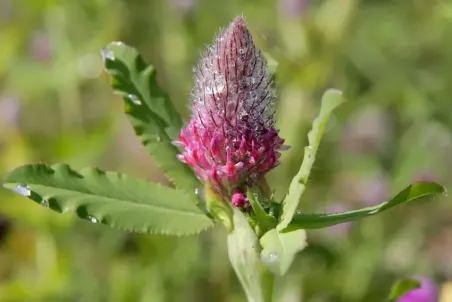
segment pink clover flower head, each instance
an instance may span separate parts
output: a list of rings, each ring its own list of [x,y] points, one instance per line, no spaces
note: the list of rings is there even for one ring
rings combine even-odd
[[[416,289],[410,291],[404,294],[404,295],[397,299],[397,302],[438,302],[438,289],[436,284],[431,280],[427,278],[423,277],[416,277],[416,279],[420,281],[420,287]]]
[[[192,167],[199,179],[211,182],[213,186],[225,199],[230,200],[234,189],[252,185],[266,173],[279,164],[280,151],[286,148],[275,127],[274,93],[272,86],[272,78],[267,69],[265,60],[261,53],[255,46],[251,35],[247,29],[243,17],[237,17],[225,30],[221,31],[213,44],[207,48],[194,71],[196,85],[193,90],[192,117],[187,126],[180,131],[180,141],[174,143],[183,148],[183,152],[177,158]],[[243,204],[236,199],[239,207]]]

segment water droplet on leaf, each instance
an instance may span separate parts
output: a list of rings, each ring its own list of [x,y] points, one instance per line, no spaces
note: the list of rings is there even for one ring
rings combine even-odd
[[[16,185],[15,189],[14,187],[14,192],[15,192],[25,197],[29,197],[31,194],[31,192],[29,186],[25,185]]]
[[[47,208],[48,206],[49,208],[49,201],[45,199],[42,199],[40,203],[41,205],[42,206]]]
[[[268,264],[272,264],[278,261],[279,261],[279,257],[277,253],[276,252],[272,252],[267,255],[263,256],[262,259],[263,262]]]
[[[114,41],[110,43],[111,45],[120,46],[125,46],[125,44],[121,41]]]
[[[204,188],[202,187],[198,188],[196,188],[194,192],[195,194],[198,198],[201,204],[207,212],[210,212],[210,209],[208,208],[207,203],[205,197]]]
[[[98,218],[97,220],[96,218],[92,216],[88,216],[88,220],[92,223],[97,223],[98,222]]]
[[[130,100],[131,101],[136,105],[141,105],[141,102],[137,96],[132,94],[128,94],[127,96]]]
[[[101,55],[104,61],[109,60],[115,60],[115,58],[112,51],[104,48],[105,49],[101,49]]]
[[[268,257],[273,260],[277,260],[278,256],[275,252],[273,252],[269,254]]]

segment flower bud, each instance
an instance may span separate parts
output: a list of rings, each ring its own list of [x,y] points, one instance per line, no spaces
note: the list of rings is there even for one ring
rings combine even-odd
[[[266,63],[261,53],[256,47],[242,17],[237,17],[229,26],[219,34],[212,46],[208,47],[194,71],[196,84],[193,90],[192,116],[190,121],[180,134],[180,141],[175,143],[183,148],[183,153],[177,158],[192,167],[199,179],[210,182],[223,198],[232,202],[232,195],[235,189],[251,186],[264,176],[267,172],[279,164],[280,150],[284,149],[284,140],[280,138],[275,127],[274,92],[272,88],[272,78],[267,69]],[[233,204],[241,208],[245,204],[235,195]]]

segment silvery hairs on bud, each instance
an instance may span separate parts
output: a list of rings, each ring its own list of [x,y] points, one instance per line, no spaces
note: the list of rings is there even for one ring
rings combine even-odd
[[[279,164],[280,151],[286,148],[275,127],[275,111],[274,107],[275,95],[272,85],[272,78],[268,71],[265,60],[260,51],[255,47],[252,37],[245,24],[243,17],[237,17],[226,29],[220,32],[213,44],[209,46],[194,69],[195,85],[193,90],[192,115],[190,122],[180,133],[180,141],[174,143],[185,150],[178,158],[192,167],[199,179],[211,182],[214,186],[226,199],[230,200],[232,192],[252,185],[267,172]]]

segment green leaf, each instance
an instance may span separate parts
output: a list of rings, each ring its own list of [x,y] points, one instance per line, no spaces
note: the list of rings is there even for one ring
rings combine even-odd
[[[363,208],[358,210],[340,213],[322,214],[298,214],[294,216],[292,221],[288,227],[284,231],[290,231],[296,229],[315,229],[327,227],[346,222],[353,221],[377,214],[402,204],[419,199],[419,198],[435,194],[445,193],[445,189],[439,184],[426,182],[421,182],[409,186],[399,193],[391,200],[372,207]]]
[[[154,66],[147,66],[136,50],[119,42],[111,42],[102,52],[107,71],[112,77],[112,87],[116,93],[122,96],[125,102],[125,111],[136,133],[156,163],[176,186],[192,194],[200,187],[200,183],[189,166],[178,161],[175,156],[180,153],[176,147],[172,145],[172,141],[178,140],[178,134],[183,125],[182,119],[171,103],[168,96],[158,85],[156,72]]]
[[[221,196],[219,196],[216,190],[211,185],[210,181],[206,181],[204,185],[204,189],[207,207],[210,213],[221,222],[227,228],[228,232],[232,231],[234,227],[233,222],[233,215],[232,206],[228,203],[223,200]]]
[[[256,195],[262,195],[258,193],[258,188],[248,188],[247,195],[247,197],[253,209],[253,211],[256,216],[256,220],[260,228],[263,232],[267,232],[267,231],[276,227],[276,219],[272,216],[266,213],[266,212],[256,197]]]
[[[284,275],[290,267],[296,254],[305,248],[307,245],[306,238],[307,240],[306,231],[301,229],[285,233],[280,233],[277,229],[273,229],[268,232],[260,239],[260,243],[263,249],[261,253],[261,259],[270,271],[278,275]]]
[[[172,235],[186,235],[198,233],[212,226],[213,222],[192,202],[191,197],[173,189],[143,180],[133,178],[126,175],[113,172],[104,172],[96,168],[86,168],[80,171],[76,171],[64,164],[49,166],[42,164],[19,166],[5,177],[4,187],[31,199],[40,204],[60,213],[69,212],[74,212],[81,218],[94,222],[98,222],[112,227],[147,233],[156,233]]]
[[[395,301],[406,293],[412,290],[416,289],[420,287],[420,283],[418,280],[412,279],[404,279],[396,282],[392,288],[391,292],[389,296],[388,301],[392,302],[396,302]]]
[[[322,102],[319,116],[314,120],[312,129],[308,134],[308,140],[309,146],[305,147],[304,159],[297,175],[293,179],[290,185],[288,193],[283,202],[283,211],[281,216],[281,220],[277,228],[279,230],[286,228],[295,213],[309,177],[311,169],[315,160],[316,153],[318,149],[324,130],[332,111],[345,101],[344,100],[340,91],[333,89],[331,89],[326,91],[322,98]]]
[[[268,302],[272,301],[272,294],[274,278],[272,274],[266,269],[259,256],[260,251],[260,247],[258,239],[256,235],[251,228],[246,218],[237,208],[233,208],[233,215],[234,229],[228,236],[228,252],[231,264],[237,276],[243,287],[248,301],[253,302]]]

